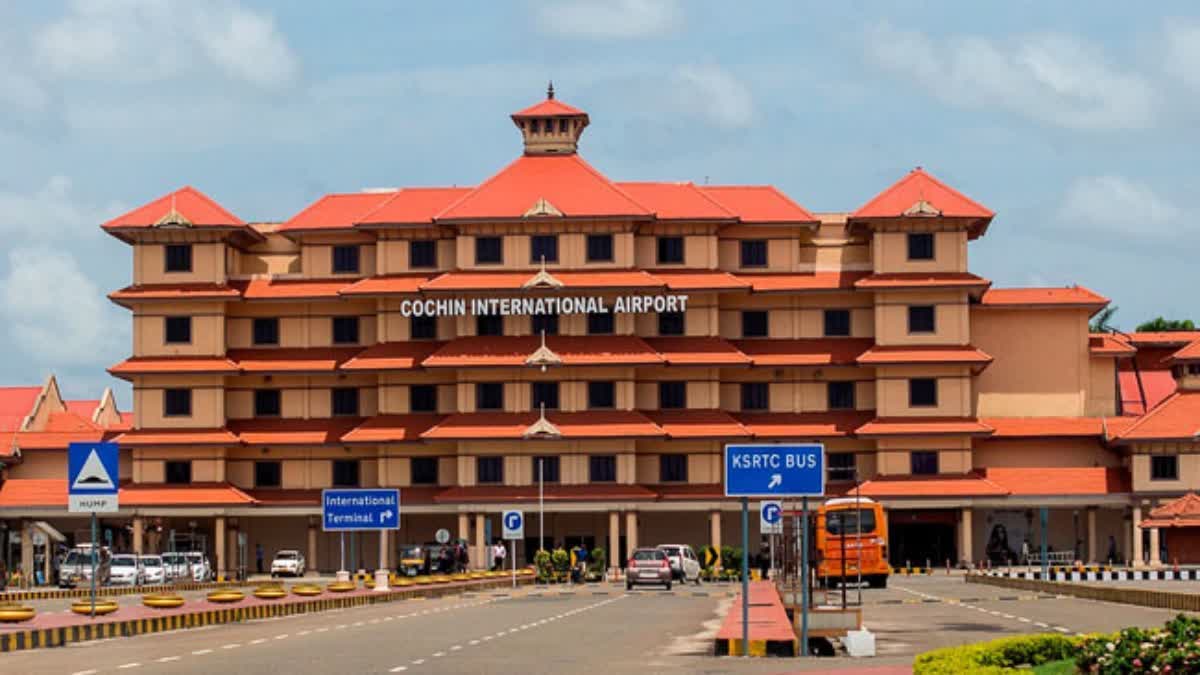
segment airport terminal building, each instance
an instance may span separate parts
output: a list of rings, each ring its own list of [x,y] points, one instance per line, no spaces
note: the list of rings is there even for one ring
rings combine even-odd
[[[722,497],[722,447],[729,442],[817,441],[826,445],[829,495],[858,491],[888,506],[892,564],[1002,559],[1039,540],[1038,508],[1049,506],[1049,545],[1081,559],[1158,561],[1171,536],[1139,526],[1152,507],[1200,485],[1200,333],[1089,334],[1087,321],[1109,301],[1088,288],[998,288],[970,271],[968,251],[985,237],[994,213],[918,167],[850,212],[814,213],[772,186],[613,181],[583,159],[577,149],[590,117],[552,97],[512,115],[524,147],[517,159],[474,187],[420,187],[326,195],[282,223],[248,223],[189,186],[102,225],[133,249],[132,284],[109,295],[131,313],[133,353],[109,372],[133,385],[133,413],[118,412],[109,395],[89,411],[62,400],[52,379],[32,396],[0,396],[0,521],[6,525],[5,556],[31,556],[38,528],[73,533],[87,522],[66,515],[66,441],[110,437],[122,447],[121,512],[102,519],[131,550],[161,550],[166,532],[188,533],[227,573],[262,549],[300,548],[314,570],[338,567],[338,535],[321,531],[319,492],[328,487],[400,487],[402,526],[382,543],[394,559],[399,544],[428,542],[442,527],[470,542],[478,565],[506,507],[526,510],[526,540],[517,557],[528,561],[539,540],[625,552],[641,544],[740,544],[738,501]],[[381,542],[374,532],[352,540],[352,563],[373,569]]]

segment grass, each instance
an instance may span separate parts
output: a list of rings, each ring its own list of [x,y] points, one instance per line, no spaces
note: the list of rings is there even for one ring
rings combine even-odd
[[[1073,659],[1065,659],[1051,662],[1034,667],[1031,672],[1035,675],[1074,675],[1078,672]]]

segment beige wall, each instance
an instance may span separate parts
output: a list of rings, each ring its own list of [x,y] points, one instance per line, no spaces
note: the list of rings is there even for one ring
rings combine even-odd
[[[971,331],[966,294],[962,291],[899,291],[876,293],[875,318],[875,331],[877,344],[884,345],[962,345],[971,342]],[[909,333],[908,314],[909,306],[933,305],[935,309],[935,333]]]
[[[531,260],[530,233],[513,233],[513,228],[479,226],[472,228],[471,234],[458,235],[456,243],[456,266],[461,269],[492,270],[496,269],[531,270],[540,267],[540,261]],[[611,228],[598,225],[586,225],[581,225],[583,231],[558,233],[559,262],[546,262],[549,269],[572,268],[628,268],[634,266],[634,238],[632,232],[613,232]],[[586,236],[590,233],[606,233],[613,233],[613,263],[586,263]],[[502,264],[475,265],[475,235],[482,236],[502,236]],[[529,228],[540,234],[552,234],[550,226]]]
[[[194,303],[188,304],[157,304],[143,305],[136,310],[133,319],[134,356],[210,356],[223,355],[225,350],[225,322],[222,305],[214,303],[207,304]],[[169,343],[165,342],[166,318],[170,316],[187,316],[191,318],[191,343]]]
[[[1030,438],[1026,439],[976,439],[973,453],[975,467],[1066,467],[1119,466],[1123,462],[1119,452],[1104,448],[1098,439],[1046,438]]]
[[[964,366],[888,366],[877,368],[876,406],[881,417],[969,417],[973,415],[970,369]],[[937,407],[913,407],[909,405],[909,379],[934,377],[937,381],[938,392]]]
[[[375,274],[376,266],[376,259],[375,246],[352,238],[341,241],[336,244],[355,244],[360,247],[359,256],[359,272],[347,274],[334,274],[332,264],[332,251],[335,244],[313,243],[308,243],[302,247],[301,256],[301,265],[304,277],[317,279],[342,277],[353,278],[371,276]]]
[[[225,425],[222,379],[218,376],[145,376],[134,379],[134,406],[135,428],[219,428]],[[191,389],[192,415],[188,417],[164,417],[164,393],[165,388],[182,388]]]
[[[899,450],[881,450],[876,454],[877,468],[879,475],[905,475],[911,472],[911,451]],[[972,462],[970,449],[942,449],[936,451],[938,455],[938,468],[939,474],[961,474],[970,471]],[[916,450],[923,451],[932,450],[926,445],[916,446]]]
[[[165,271],[165,244],[151,243],[133,245],[133,281],[135,285],[169,284],[222,283],[226,280],[226,261],[225,246],[222,242],[206,243],[192,243],[192,272],[173,272],[169,273]],[[182,240],[173,243],[188,243]]]
[[[1200,489],[1200,453],[1200,443],[1148,443],[1135,446],[1134,453],[1130,458],[1130,472],[1134,492],[1180,492]],[[1171,481],[1163,480],[1151,480],[1151,462],[1150,457],[1154,454],[1178,454],[1178,480]]]
[[[979,416],[1078,416],[1087,414],[1088,388],[1093,382],[1088,348],[1087,315],[1086,310],[1010,310],[976,309],[971,312],[973,343],[994,358],[993,363],[977,377],[977,407]],[[1103,405],[1103,395],[1095,398],[1097,408]]]
[[[717,239],[709,235],[678,235],[669,233],[655,236],[636,236],[635,241],[635,266],[642,269],[681,267],[696,269],[712,269],[717,267],[718,261]],[[657,257],[657,241],[660,236],[684,236],[684,263],[659,263]]]
[[[941,231],[934,233],[935,237],[934,249],[935,259],[927,261],[908,261],[907,232],[876,232],[873,238],[873,253],[876,273],[947,272],[967,272],[967,235],[965,231]]]

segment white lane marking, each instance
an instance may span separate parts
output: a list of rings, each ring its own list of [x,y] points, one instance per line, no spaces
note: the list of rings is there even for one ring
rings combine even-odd
[[[1017,617],[1017,620],[1024,623],[1029,623],[1032,621],[1031,620],[1025,617]]]
[[[488,635],[490,636],[484,636],[482,639],[482,641],[489,641],[495,638],[493,637],[495,636]]]
[[[462,645],[452,645],[454,646],[450,647],[450,651],[457,651],[462,649]]]
[[[407,666],[398,666],[393,668],[388,672],[402,672],[406,670],[407,670]]]
[[[1033,622],[1035,626],[1037,626],[1043,628],[1047,628],[1050,626],[1049,625],[1043,622]]]
[[[367,623],[371,625],[374,625],[379,623],[381,619],[372,619],[367,622]]]
[[[1070,630],[1064,627],[1060,626],[1055,626],[1054,625],[1053,630],[1066,634],[1066,633],[1070,633]]]
[[[140,662],[133,662],[124,664],[117,666],[118,669],[129,669],[139,667],[142,665]]]
[[[309,634],[313,631],[309,630],[303,630],[305,631],[301,631],[297,634],[300,636],[304,636]]]
[[[435,652],[432,656],[436,658],[439,658],[445,656],[445,652]]]
[[[197,650],[192,652],[193,655],[197,655],[197,656],[211,653],[214,650],[210,649],[203,649],[201,650]]]
[[[339,630],[347,628],[347,624],[341,624],[334,626],[334,630]]]
[[[329,627],[323,627],[316,629],[316,631],[314,632],[321,633],[329,631]]]
[[[480,644],[480,640],[476,639],[472,640],[468,643],[468,644],[472,646]]]
[[[99,671],[92,669],[88,670],[78,671],[71,675],[94,675]]]
[[[256,639],[249,642],[250,645],[255,645],[260,644],[264,642],[266,642],[266,638],[258,638],[260,639]]]
[[[1010,614],[1002,614],[1003,618],[1009,619],[1013,619],[1014,617],[1014,615]]]
[[[1000,616],[1001,612],[993,610],[988,612],[990,615],[995,616]]]
[[[358,627],[364,625],[364,621],[358,621],[351,624],[354,627]]]
[[[385,622],[392,621],[394,617],[390,616],[388,616],[381,619]]]
[[[241,646],[239,643],[231,643],[229,644],[224,645],[220,648],[227,650],[238,648]]]
[[[179,656],[168,656],[157,659],[157,662],[162,663],[166,663],[180,660],[182,658]]]
[[[424,659],[417,659],[412,662],[413,665],[420,665],[426,662],[425,661]]]
[[[285,639],[289,637],[289,634],[282,634],[275,636],[275,638],[273,639],[280,640]]]

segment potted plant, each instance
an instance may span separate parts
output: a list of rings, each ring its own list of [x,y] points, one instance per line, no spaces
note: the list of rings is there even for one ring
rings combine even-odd
[[[564,550],[560,548],[551,553],[552,566],[555,580],[559,582],[565,582],[568,578],[570,570],[570,555]]]
[[[554,576],[553,573],[552,561],[550,552],[543,550],[538,550],[534,557],[534,565],[536,572],[536,579],[537,583],[546,584],[551,582]]]
[[[599,582],[604,580],[607,567],[606,552],[604,548],[596,547],[590,552],[589,563],[589,569],[585,581],[590,582]]]

